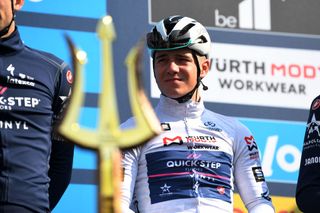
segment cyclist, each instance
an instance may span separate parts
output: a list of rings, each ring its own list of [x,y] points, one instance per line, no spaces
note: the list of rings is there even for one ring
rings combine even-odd
[[[192,18],[180,16],[171,16],[158,22],[151,32],[147,34],[147,43],[153,60],[154,76],[161,93],[159,102],[155,110],[163,128],[163,133],[141,146],[127,150],[123,154],[124,177],[122,191],[122,204],[123,212],[135,211],[152,213],[159,212],[233,212],[233,182],[235,181],[241,197],[250,213],[265,213],[274,212],[267,185],[261,168],[257,145],[250,131],[235,119],[212,112],[205,108],[203,100],[200,94],[200,84],[204,90],[209,89],[201,82],[210,70],[211,39],[204,26]],[[134,125],[134,118],[131,118],[121,126],[128,129]]]
[[[60,113],[64,105],[64,101],[70,92],[71,87],[72,75],[69,68],[65,62],[51,54],[30,48],[22,42],[15,20],[15,11],[20,10],[24,4],[24,0],[0,0],[0,7],[0,124],[0,213],[23,213],[48,212],[54,208],[69,184],[71,176],[74,147],[71,143],[67,143],[53,133],[53,125],[59,118]]]
[[[311,213],[316,211],[320,206],[319,200],[320,196],[320,171],[319,173],[320,165],[320,158],[319,154],[320,150],[319,143],[320,145],[320,128],[319,130],[320,122],[320,95],[313,100],[310,108],[308,122],[307,127],[305,132],[303,148],[299,173],[297,184],[296,195],[296,201],[298,206],[300,210],[306,213]]]

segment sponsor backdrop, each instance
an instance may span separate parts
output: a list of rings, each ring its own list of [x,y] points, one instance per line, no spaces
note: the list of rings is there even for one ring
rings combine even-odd
[[[24,41],[30,46],[51,52],[70,62],[69,54],[64,37],[65,33],[72,37],[77,46],[86,51],[88,55],[85,74],[85,86],[86,98],[80,121],[83,128],[95,128],[99,112],[96,108],[98,96],[102,82],[100,82],[100,43],[95,33],[96,23],[105,13],[113,16],[117,33],[117,39],[114,44],[115,78],[117,88],[120,92],[118,96],[122,122],[131,115],[128,104],[128,97],[126,85],[126,69],[123,62],[128,51],[157,21],[168,15],[177,14],[190,16],[205,24],[213,40],[212,56],[213,60],[212,69],[204,83],[210,88],[203,93],[208,108],[219,113],[237,117],[252,130],[260,150],[264,172],[278,213],[299,212],[295,205],[294,196],[299,167],[302,143],[307,119],[307,111],[312,99],[319,94],[320,66],[318,58],[320,57],[320,29],[314,25],[320,18],[317,8],[320,8],[320,0],[310,0],[306,3],[298,0],[153,0],[136,1],[132,0],[123,1],[109,0],[78,1],[73,0],[26,0],[23,10],[18,13],[17,20]],[[91,151],[76,147],[72,182],[54,212],[96,212],[97,183],[96,178],[96,155]],[[145,50],[144,85],[152,104],[156,103],[159,96],[159,92],[154,82],[150,60]],[[235,213],[246,212],[240,198],[235,195]]]

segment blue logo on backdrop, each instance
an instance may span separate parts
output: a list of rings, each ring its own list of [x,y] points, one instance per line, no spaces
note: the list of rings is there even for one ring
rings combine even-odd
[[[27,0],[23,8],[23,11],[51,14],[59,15],[74,16],[78,16],[90,18],[100,18],[107,13],[107,1],[105,0],[82,1],[76,0]]]
[[[286,182],[290,182],[295,183],[298,177],[298,173],[300,165],[301,153],[305,129],[306,127],[304,123],[293,123],[289,122],[257,120],[245,119],[241,119],[241,122],[247,126],[253,133],[260,151],[260,156],[262,163],[263,172],[267,181]]]

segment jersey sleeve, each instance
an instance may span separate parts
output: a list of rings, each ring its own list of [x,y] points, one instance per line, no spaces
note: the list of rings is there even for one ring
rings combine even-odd
[[[248,210],[249,213],[263,212],[266,213],[274,213],[274,209],[271,200],[269,196],[269,192],[262,169],[259,156],[259,150],[255,140],[251,132],[245,126],[238,122],[237,135],[235,138],[234,150],[234,176],[236,185],[242,200]]]
[[[123,168],[123,172],[122,193],[121,205],[122,211],[124,213],[135,212],[131,209],[133,209],[133,203],[134,193],[135,183],[137,175],[138,169],[138,161],[140,150],[139,146],[138,148],[135,148],[127,150],[123,152],[123,157],[122,162]]]
[[[308,120],[305,132],[304,140],[301,159],[298,181],[297,182],[296,197],[296,201],[298,206],[300,210],[307,213],[310,212],[314,212],[315,210],[320,208],[320,149],[320,132],[319,128],[320,124],[320,95],[314,99],[310,107]]]
[[[65,106],[69,96],[71,90],[72,78],[72,74],[69,67],[64,63],[60,66],[60,70],[57,74],[55,88],[55,95],[52,107],[53,113],[53,120],[52,124],[53,128],[52,135],[52,145],[50,159],[50,166],[48,174],[50,178],[49,193],[50,209],[52,210],[56,205],[59,201],[66,189],[71,180],[72,168],[74,149],[74,145],[66,141],[57,133],[55,128],[57,123],[61,120]]]
[[[123,178],[121,190],[121,209],[123,213],[131,213],[135,212],[134,210],[134,206],[133,202],[134,198],[134,191],[136,179],[138,171],[139,160],[141,151],[141,146],[125,150],[122,151],[122,160],[123,174]],[[131,127],[134,126],[134,119],[132,118],[127,121],[121,125],[121,129],[126,129]]]

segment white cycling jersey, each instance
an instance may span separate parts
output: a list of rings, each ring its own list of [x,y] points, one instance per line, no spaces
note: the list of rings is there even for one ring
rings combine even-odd
[[[205,109],[203,102],[196,103],[191,101],[182,104],[161,95],[159,103],[155,110],[164,131],[147,143],[138,147],[124,151],[123,156],[124,178],[122,189],[122,204],[123,212],[133,212],[128,208],[135,201],[139,213],[173,213],[182,212],[186,213],[197,212],[205,213],[212,212],[233,212],[233,198],[234,180],[242,199],[249,212],[269,213],[274,211],[269,195],[269,191],[261,168],[258,148],[252,135],[248,129],[235,119],[215,113]],[[134,127],[134,119],[131,118],[121,126],[125,128]]]

